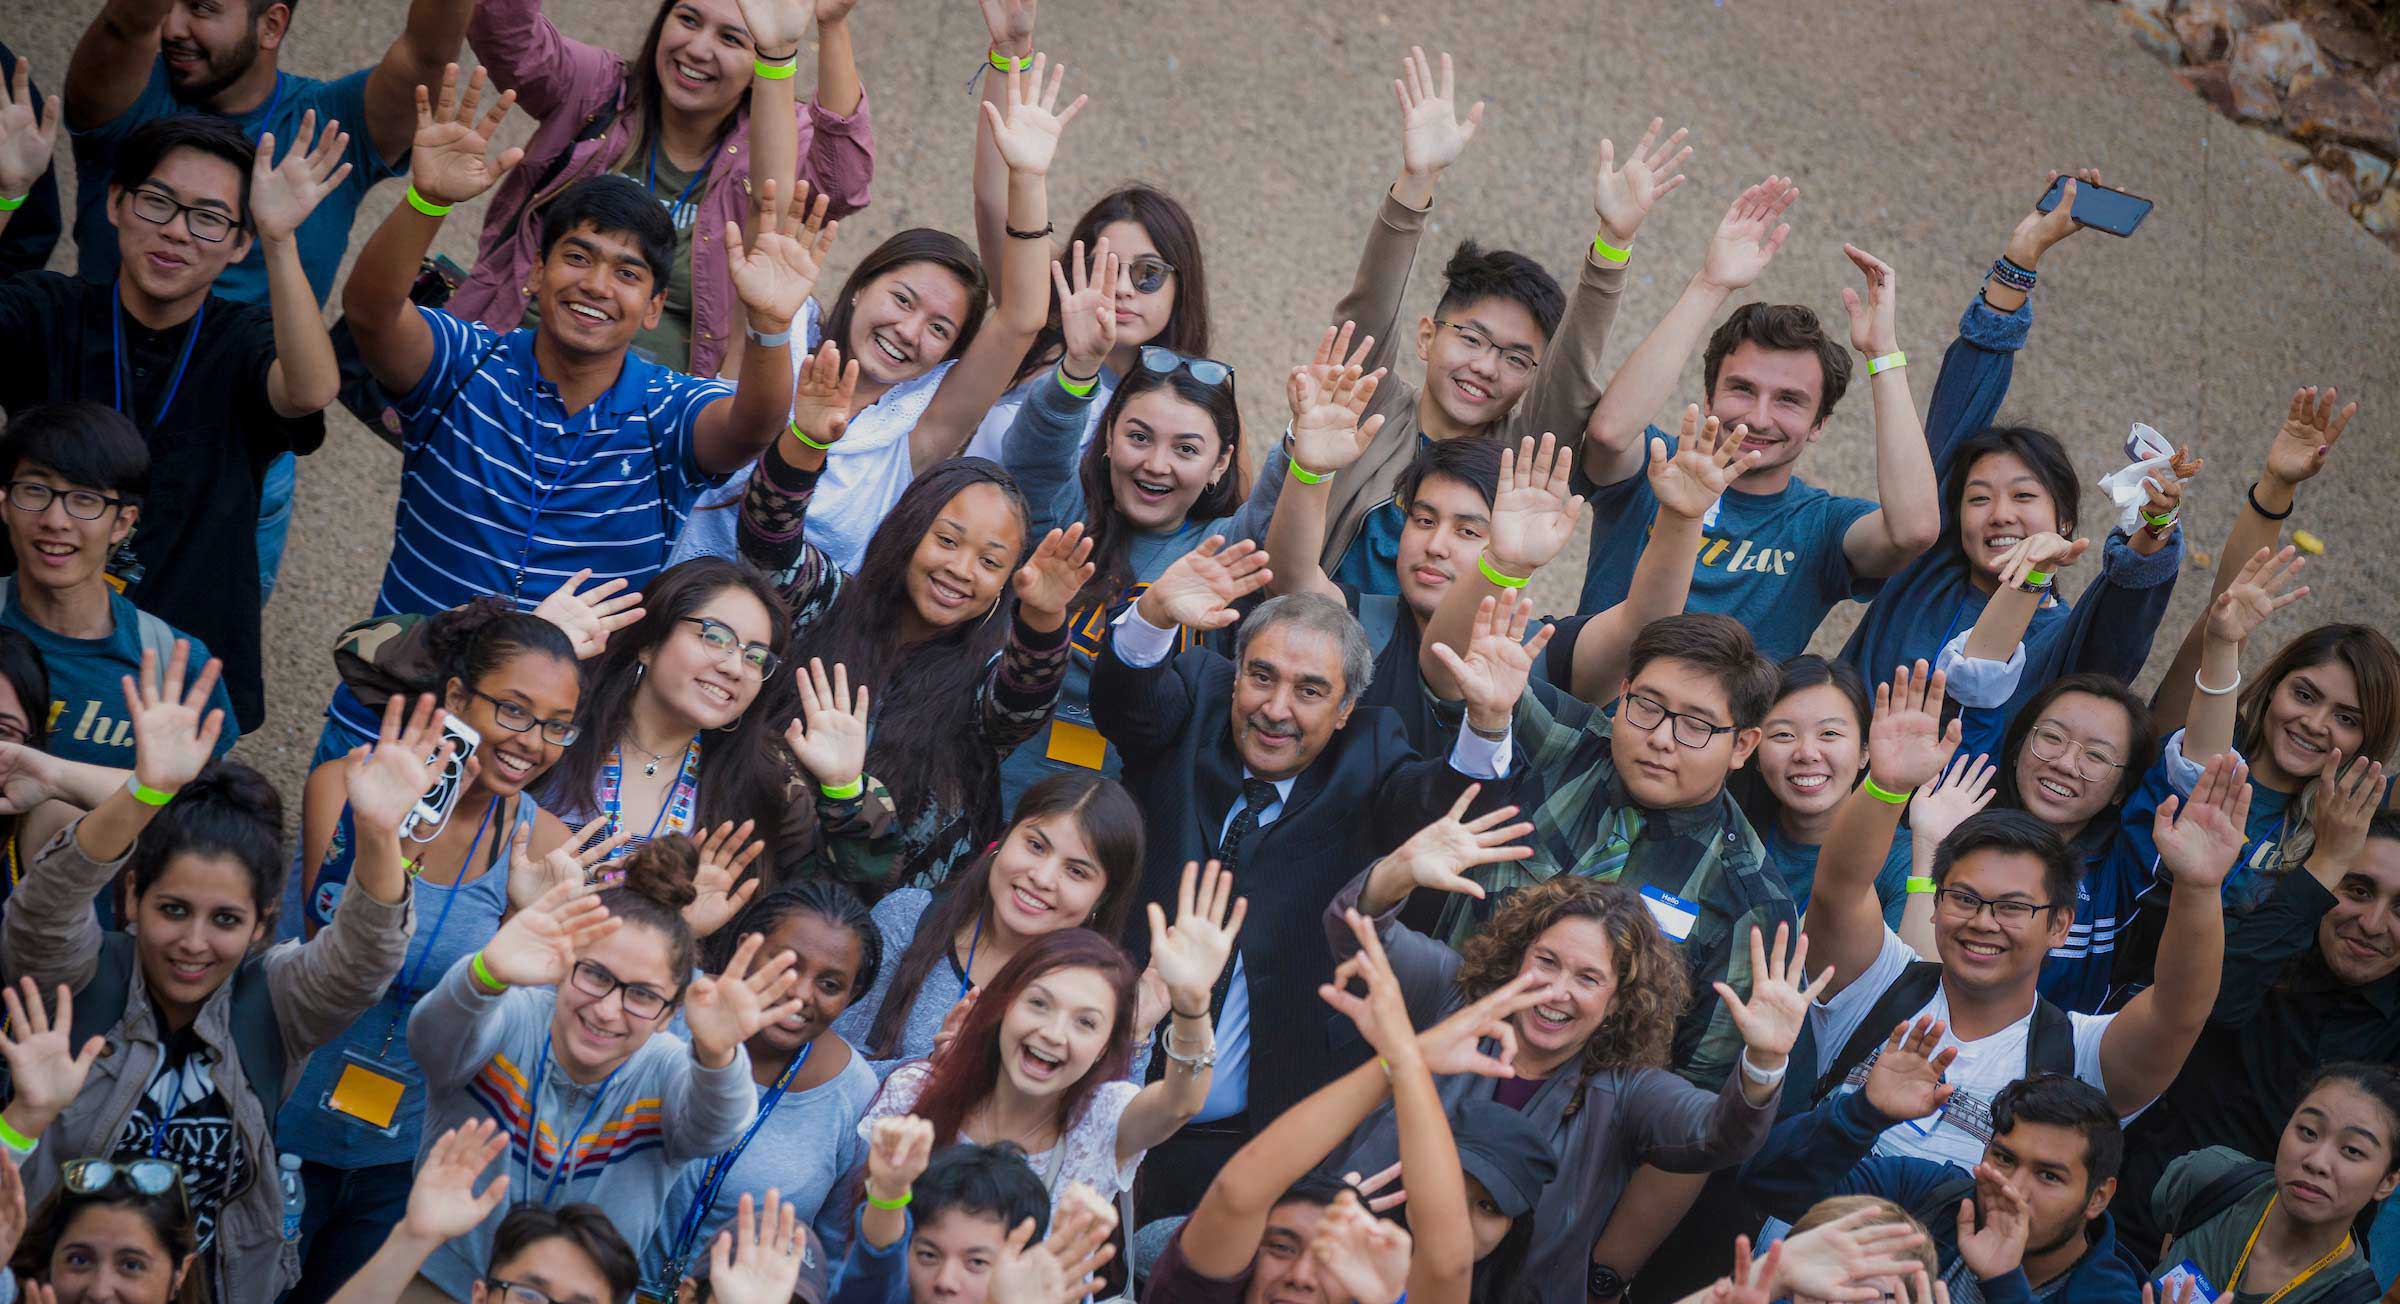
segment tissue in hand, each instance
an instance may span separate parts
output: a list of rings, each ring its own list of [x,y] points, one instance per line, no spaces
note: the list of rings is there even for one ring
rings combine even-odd
[[[2148,499],[2150,484],[2176,480],[2169,466],[2176,449],[2171,441],[2150,426],[2138,422],[2133,424],[2124,445],[2130,464],[2103,477],[2096,483],[2118,509],[2117,525],[2129,534],[2143,525],[2139,511]]]

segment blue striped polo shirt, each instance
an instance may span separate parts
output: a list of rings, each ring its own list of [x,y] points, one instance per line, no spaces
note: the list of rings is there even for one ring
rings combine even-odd
[[[392,548],[372,614],[439,612],[489,594],[507,597],[527,611],[581,568],[643,588],[660,572],[699,492],[723,480],[698,469],[693,440],[698,417],[709,404],[733,395],[731,383],[681,374],[628,352],[616,382],[580,412],[566,413],[556,387],[538,374],[531,328],[505,334],[435,309],[418,308],[434,340],[432,361],[416,386],[394,404],[403,422],[404,465]],[[371,737],[379,723],[344,690],[337,690],[331,714]]]

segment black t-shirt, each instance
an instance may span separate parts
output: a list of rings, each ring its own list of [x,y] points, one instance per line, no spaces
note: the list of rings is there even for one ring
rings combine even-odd
[[[221,1208],[246,1192],[253,1178],[251,1159],[234,1124],[226,1100],[215,1082],[213,1056],[191,1025],[165,1038],[160,1061],[118,1135],[112,1154],[121,1160],[154,1155],[179,1164],[198,1235],[198,1250],[210,1251]]]
[[[224,664],[225,682],[242,732],[254,731],[264,714],[256,533],[261,481],[268,465],[281,453],[312,454],[325,439],[322,414],[287,419],[275,413],[267,394],[267,377],[276,355],[270,309],[211,296],[202,310],[197,341],[191,322],[154,333],[124,315],[126,409],[146,437],[153,464],[133,543],[145,575],[127,594],[137,605],[201,639]],[[13,415],[40,403],[69,400],[115,403],[118,368],[111,319],[119,315],[114,284],[95,285],[55,273],[35,271],[0,282],[0,406]],[[188,340],[192,354],[162,420],[158,412]],[[0,568],[13,568],[13,560],[0,554]]]

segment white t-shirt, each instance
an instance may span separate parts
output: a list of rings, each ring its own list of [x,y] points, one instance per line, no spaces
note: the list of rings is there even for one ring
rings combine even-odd
[[[2030,1009],[2025,1017],[1981,1039],[1967,1043],[1946,1032],[1941,1046],[1959,1048],[1945,1079],[1957,1088],[1943,1110],[1926,1118],[1902,1122],[1883,1133],[1875,1147],[1876,1155],[1913,1156],[1971,1169],[1982,1160],[1991,1134],[1990,1101],[1999,1090],[2025,1076],[2032,1016]],[[1881,951],[1865,972],[1836,995],[1813,1006],[1810,1015],[1817,1045],[1827,1057],[1840,1052],[1881,997],[1920,956],[1887,926]],[[2074,1076],[2105,1092],[2100,1043],[2115,1015],[2070,1014],[2075,1054]],[[1928,1014],[1947,1023],[1950,1017],[1946,991],[1938,986],[1930,1002],[1909,1019]],[[1873,1056],[1853,1070],[1845,1090],[1853,1090],[1862,1082]],[[2128,1123],[2142,1110],[2123,1116]]]
[[[1083,1182],[1112,1203],[1123,1192],[1130,1191],[1143,1154],[1138,1153],[1120,1165],[1116,1162],[1118,1124],[1124,1111],[1141,1090],[1142,1085],[1119,1078],[1102,1084],[1089,1096],[1081,1112],[1054,1147],[1025,1157],[1052,1195],[1055,1212],[1060,1195],[1074,1182]],[[908,1114],[931,1075],[931,1061],[916,1061],[894,1070],[856,1128],[861,1140],[871,1145],[875,1122],[882,1117]]]

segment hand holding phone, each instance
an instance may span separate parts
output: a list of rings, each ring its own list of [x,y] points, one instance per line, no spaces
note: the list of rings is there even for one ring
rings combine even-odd
[[[2102,231],[2121,238],[2130,236],[2154,207],[2152,200],[2087,179],[2076,182],[2076,191],[2069,215],[2076,225]],[[2060,203],[2069,178],[2063,174],[2056,178],[2037,205],[2037,212],[2052,213]]]
[[[469,761],[480,746],[481,734],[455,714],[443,713],[441,736],[454,744],[454,751],[434,785],[418,800],[401,826],[400,835],[404,840],[427,841],[439,833],[463,794]],[[426,759],[439,754],[438,749]]]

